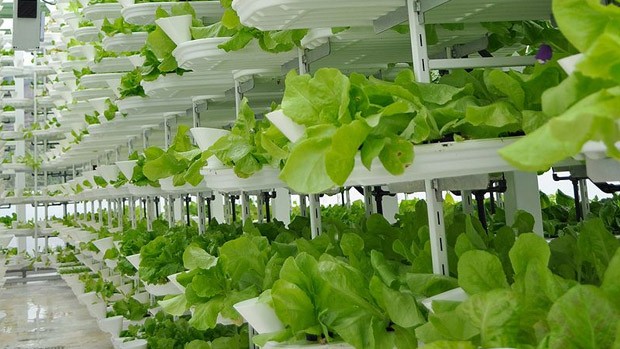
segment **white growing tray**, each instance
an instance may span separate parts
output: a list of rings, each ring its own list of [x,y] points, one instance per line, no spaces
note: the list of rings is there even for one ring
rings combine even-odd
[[[203,70],[210,70],[231,71],[241,69],[272,69],[280,67],[283,64],[297,57],[297,51],[274,54],[263,51],[254,40],[248,46],[241,50],[232,52],[227,52],[219,48],[218,45],[229,40],[231,38],[208,38],[206,39],[193,40],[181,44],[173,51],[173,55],[181,68],[198,71]]]
[[[121,73],[103,73],[99,74],[91,74],[83,76],[80,80],[80,86],[84,88],[108,88],[109,86],[107,83],[108,80],[116,80],[121,78],[125,74]]]
[[[108,58],[104,58],[98,63],[92,64],[91,70],[96,73],[106,73],[123,72],[127,72],[133,70],[134,68],[131,62],[128,57],[117,57],[113,58],[109,56]]]
[[[120,17],[122,8],[120,4],[116,3],[102,3],[85,7],[82,12],[82,15],[86,18],[92,20],[98,20],[102,19],[107,18],[111,20]]]
[[[312,1],[302,0],[233,0],[233,7],[237,12],[243,24],[265,30],[341,27],[372,26],[374,21],[392,12],[403,9],[406,5],[405,0],[316,0]],[[551,0],[451,0],[430,10],[425,13],[425,23],[474,23],[500,21],[511,21],[531,19],[549,19],[551,15]]]
[[[237,12],[244,25],[264,30],[344,27],[349,26],[371,26],[374,20],[391,12],[405,5],[404,0],[305,0],[234,0],[232,6]]]
[[[103,88],[94,88],[96,89],[91,89],[77,90],[72,92],[72,97],[76,100],[80,101],[106,97],[108,98],[112,98],[116,95],[108,88],[107,89]]]
[[[225,91],[233,87],[234,83],[233,76],[230,72],[226,73],[220,73],[216,72],[210,73],[203,73],[192,72],[186,73],[181,76],[174,74],[169,74],[165,76],[161,76],[157,80],[149,82],[143,81],[142,84],[147,95],[153,98],[171,98],[201,95],[214,95],[224,96]]]
[[[141,25],[149,24],[153,24],[155,20],[155,10],[161,6],[164,10],[169,11],[173,5],[179,4],[179,2],[146,2],[128,6],[122,9],[121,13],[124,19],[129,23]],[[219,21],[223,13],[223,9],[218,1],[192,1],[191,4],[195,11],[198,18],[206,18],[207,23],[213,23]]]
[[[129,113],[131,118],[131,114],[141,115],[148,114],[153,114],[162,115],[168,112],[180,112],[191,108],[192,104],[190,98],[170,98],[166,99],[162,98],[134,97],[130,97],[116,102],[120,112]]]
[[[80,41],[87,42],[99,41],[99,36],[100,30],[95,27],[82,27],[74,31],[74,35],[76,39]]]
[[[148,33],[144,32],[136,32],[131,34],[117,34],[111,37],[105,37],[102,42],[104,49],[108,51],[117,52],[129,52],[138,51],[145,45]]]

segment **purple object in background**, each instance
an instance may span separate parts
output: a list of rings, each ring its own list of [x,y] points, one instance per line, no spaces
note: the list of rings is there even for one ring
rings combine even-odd
[[[539,63],[543,64],[550,60],[553,56],[552,49],[549,45],[544,44],[540,46],[538,51],[535,57]]]

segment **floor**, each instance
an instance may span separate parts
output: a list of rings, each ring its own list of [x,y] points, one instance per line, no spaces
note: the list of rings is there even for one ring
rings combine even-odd
[[[73,348],[106,349],[112,348],[109,334],[103,332],[98,328],[96,320],[89,315],[86,307],[78,303],[77,299],[63,280],[55,280],[20,284],[5,285],[0,291],[0,349],[66,349]],[[2,313],[6,313],[6,317],[2,320]]]

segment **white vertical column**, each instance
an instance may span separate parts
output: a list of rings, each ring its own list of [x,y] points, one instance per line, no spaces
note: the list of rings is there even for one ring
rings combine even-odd
[[[386,195],[382,197],[382,201],[383,215],[387,221],[391,224],[396,223],[396,215],[399,211],[399,207],[398,198],[396,195],[392,196]]]
[[[291,212],[291,201],[290,192],[285,188],[275,188],[276,195],[276,199],[272,200],[273,204],[273,217],[277,220],[283,222],[287,227],[290,222]]]
[[[311,234],[312,238],[315,238],[321,234],[322,226],[321,208],[320,201],[320,196],[317,194],[312,194],[308,196],[309,198],[310,213],[311,227]]]
[[[418,1],[416,0],[407,0],[407,8],[408,12],[411,41],[411,45],[413,58],[413,67],[414,73],[418,82],[430,82],[430,74],[428,52],[426,40],[426,36],[425,27],[421,20],[422,15],[416,8]]]
[[[473,213],[474,211],[474,206],[472,200],[472,192],[468,190],[463,190],[461,191],[462,195],[462,209],[463,213],[469,215]]]
[[[585,179],[581,179],[580,181],[579,179],[580,197],[580,202],[582,209],[584,219],[586,218],[590,211],[590,207],[588,191],[587,186],[587,180]]]
[[[535,218],[534,233],[543,236],[542,216],[538,183],[537,173],[530,173],[514,171],[505,173],[507,188],[505,195],[505,200],[506,224],[511,225],[514,223],[515,215],[518,210],[528,211]]]
[[[251,218],[250,209],[250,198],[247,192],[241,192],[240,194],[241,206],[241,214],[242,222],[245,223],[245,221],[249,218]]]
[[[213,192],[213,199],[211,203],[211,212],[212,218],[216,219],[218,223],[222,223],[226,222],[225,207],[224,196],[219,192]]]
[[[447,245],[445,229],[442,192],[439,189],[436,180],[425,180],[425,186],[428,209],[429,228],[433,269],[433,273],[439,275],[449,275]]]
[[[364,198],[364,202],[366,217],[370,216],[372,214],[377,212],[375,203],[374,198],[372,194],[372,187],[370,186],[366,186],[364,187],[363,188]]]

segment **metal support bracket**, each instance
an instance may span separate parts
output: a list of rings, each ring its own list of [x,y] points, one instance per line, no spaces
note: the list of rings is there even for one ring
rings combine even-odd
[[[197,197],[196,202],[197,200],[198,222],[199,234],[202,234],[201,235],[206,233],[206,224],[205,205],[205,201],[204,194],[202,193],[197,193]]]
[[[317,61],[330,55],[332,50],[330,42],[329,41],[313,49],[307,49],[303,51],[301,59],[294,59],[290,61],[283,64],[281,68],[282,73],[285,74],[292,70],[300,70],[300,63],[305,66],[304,71],[300,71],[300,75],[309,72],[309,65]]]
[[[312,238],[316,238],[321,234],[322,224],[320,197],[318,194],[309,194],[310,208],[311,233]]]
[[[447,244],[445,229],[442,191],[439,189],[437,180],[425,180],[427,202],[428,206],[429,229],[430,235],[432,261],[434,274],[443,275],[449,275],[448,261]]]
[[[241,192],[240,194],[241,206],[241,214],[242,222],[245,223],[245,222],[249,217],[251,220],[250,207],[250,198],[248,193],[246,192]]]

